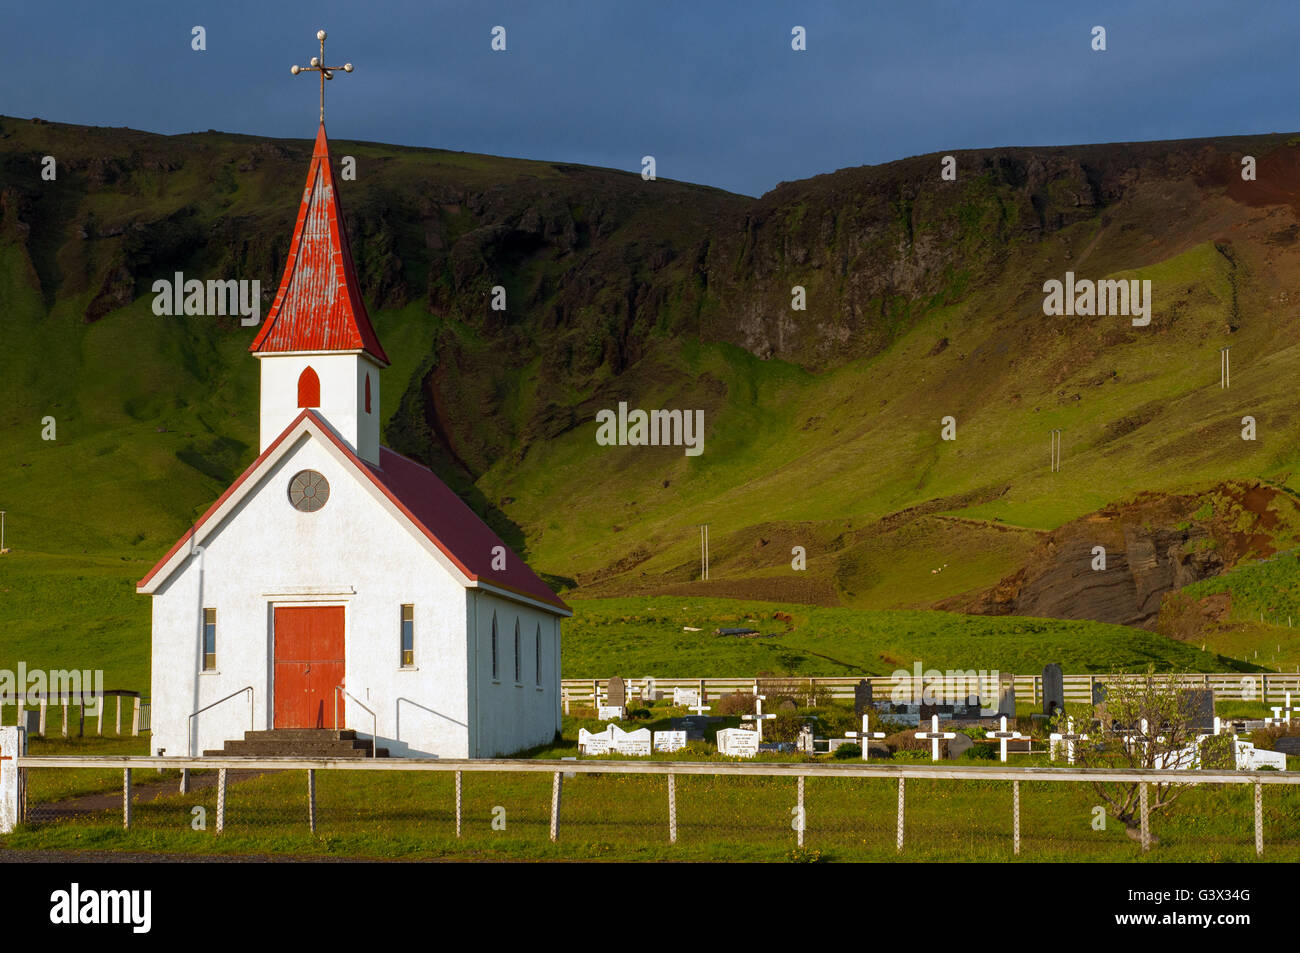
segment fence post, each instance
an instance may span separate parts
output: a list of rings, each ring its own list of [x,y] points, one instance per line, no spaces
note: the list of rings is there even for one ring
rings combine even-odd
[[[317,826],[316,821],[316,796],[315,773],[314,769],[308,769],[307,773],[308,789],[309,826],[310,832],[314,834]]]
[[[457,770],[454,774],[455,800],[455,832],[458,839],[462,836],[462,772]]]
[[[1262,857],[1264,848],[1263,835],[1262,790],[1262,784],[1257,779],[1254,783],[1255,846],[1257,856]]]
[[[42,738],[46,738],[47,720],[47,712],[48,700],[44,695],[40,695],[39,733]]]
[[[16,725],[26,731],[25,709],[26,692],[24,687],[17,696],[16,715]]]
[[[667,775],[668,781],[668,806],[669,836],[670,844],[675,844],[677,841],[677,816],[675,786],[675,774],[669,770]]]
[[[60,698],[61,704],[61,710],[62,717],[61,734],[65,740],[68,736],[68,715],[69,701],[68,696],[65,695]]]
[[[1020,854],[1020,782],[1017,780],[1013,782],[1013,850],[1015,855]]]
[[[126,767],[123,771],[123,828],[129,830],[131,826],[132,814],[132,770]]]
[[[115,727],[115,733],[120,736],[121,732],[121,695],[117,694],[115,697],[116,704]]]
[[[224,828],[227,786],[227,768],[220,768],[218,774],[217,808],[216,833],[221,834]]]
[[[1262,696],[1263,702],[1267,705],[1269,700],[1268,693],[1268,674],[1261,674],[1262,692]]]
[[[179,786],[179,794],[185,794],[189,792],[189,785],[190,777],[188,767],[181,770],[181,776]]]
[[[1144,853],[1149,851],[1150,841],[1148,800],[1148,782],[1140,782],[1140,824],[1142,849]]]
[[[899,777],[898,796],[897,827],[897,851],[902,852],[904,841],[904,816],[905,794],[905,777]]]
[[[550,841],[558,842],[561,795],[562,772],[554,772],[551,805]]]
[[[798,821],[797,832],[797,846],[802,848],[804,844],[804,833],[806,825],[805,800],[805,780],[804,776],[800,775],[797,780],[797,797],[798,801],[797,806],[797,817]]]
[[[97,736],[102,736],[104,699],[102,694],[96,698],[97,730]]]
[[[137,694],[133,700],[132,723],[132,736],[139,736],[141,699]]]

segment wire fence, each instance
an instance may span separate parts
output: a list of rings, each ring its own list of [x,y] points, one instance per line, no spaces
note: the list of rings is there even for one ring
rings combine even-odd
[[[1248,859],[1265,856],[1266,833],[1269,859],[1300,861],[1300,772],[1174,771],[753,762],[477,761],[23,757],[18,763],[28,797],[19,830],[49,845],[114,836],[113,847],[147,842],[155,849],[326,852],[365,856],[479,853],[503,857],[786,859],[823,853],[842,858],[1121,859],[1152,850],[1162,859]],[[1149,788],[1152,802],[1172,784],[1184,788],[1184,809],[1127,826],[1115,820],[1092,786],[1096,782]],[[50,797],[99,784],[95,794]],[[111,776],[117,790],[101,788]]]

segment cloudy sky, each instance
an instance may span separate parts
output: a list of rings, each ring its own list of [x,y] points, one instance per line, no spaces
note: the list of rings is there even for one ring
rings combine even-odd
[[[351,61],[357,69],[327,86],[327,122],[332,136],[640,170],[641,156],[655,155],[658,175],[758,195],[786,180],[933,151],[980,147],[1161,139],[1300,130],[1300,3],[1256,0],[1171,0],[1167,2],[1032,2],[676,0],[522,0],[368,0],[46,3],[5,0],[0,31],[0,114],[173,133],[212,129],[286,138],[310,138],[317,119],[317,79],[288,73],[316,53],[315,30],[326,28],[328,65]],[[794,26],[806,28],[807,51],[790,49]],[[491,30],[506,29],[506,52],[491,51]],[[1092,28],[1106,28],[1106,52],[1092,51]],[[190,48],[195,25],[206,31],[206,51]]]

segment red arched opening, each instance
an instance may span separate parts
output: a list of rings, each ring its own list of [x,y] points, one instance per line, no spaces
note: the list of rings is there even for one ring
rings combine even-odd
[[[298,380],[298,407],[303,408],[317,408],[320,404],[320,382],[318,376],[312,367],[308,366],[303,371]]]
[[[371,387],[369,374],[367,373],[365,380],[364,396],[365,406],[365,411],[367,414],[371,413]]]

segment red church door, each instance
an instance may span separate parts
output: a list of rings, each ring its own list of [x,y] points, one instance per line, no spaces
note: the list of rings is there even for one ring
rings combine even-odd
[[[274,613],[274,728],[334,728],[334,688],[344,682],[344,608],[340,606],[321,607],[276,607]],[[343,705],[340,699],[337,727],[344,727]]]

